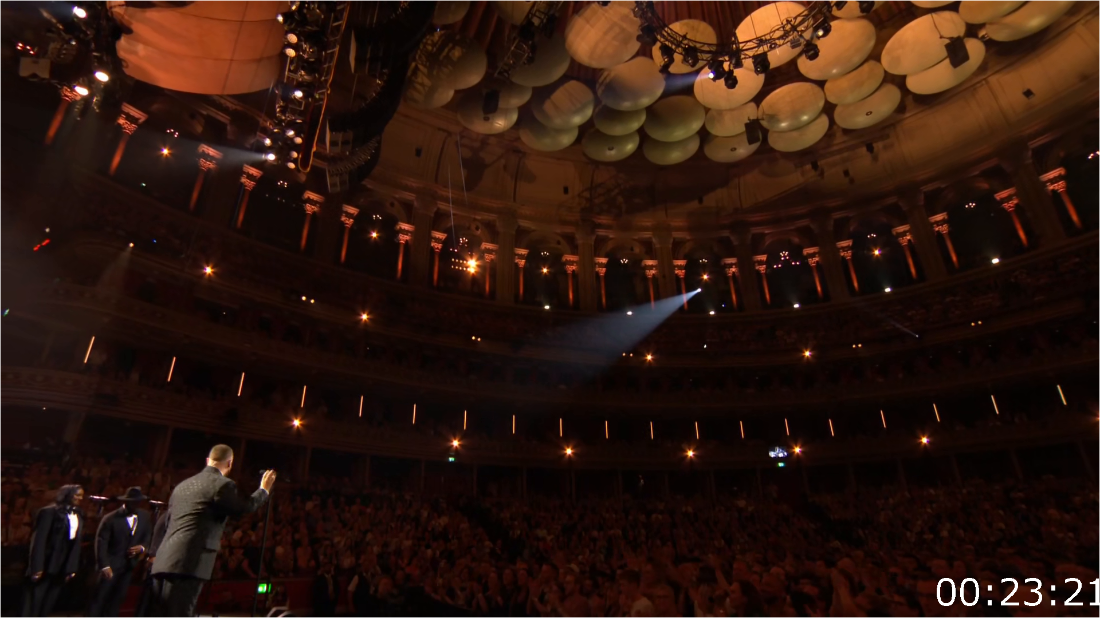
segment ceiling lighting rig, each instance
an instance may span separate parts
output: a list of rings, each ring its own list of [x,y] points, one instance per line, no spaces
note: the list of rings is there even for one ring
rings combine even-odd
[[[288,168],[310,171],[319,127],[323,118],[341,40],[351,2],[291,2],[287,11],[278,15],[277,20],[284,25],[286,66],[282,79],[275,86],[276,101],[275,117],[262,141],[266,160],[283,162]]]
[[[815,60],[820,53],[815,40],[827,37],[831,31],[830,14],[836,2],[814,2],[803,11],[787,19],[770,31],[751,39],[740,40],[735,36],[728,42],[712,43],[694,40],[672,29],[657,12],[653,1],[636,1],[633,12],[641,24],[637,38],[640,43],[659,49],[662,60],[660,71],[667,74],[678,55],[686,66],[694,68],[701,63],[705,65],[709,78],[714,81],[722,80],[727,88],[735,89],[738,81],[734,71],[750,62],[755,74],[765,74],[771,67],[767,52],[786,46],[796,49],[800,48],[809,61]]]
[[[83,114],[85,100],[91,95],[93,108],[98,112],[106,106],[121,105],[123,84],[128,85],[131,80],[125,78],[114,46],[124,33],[123,28],[112,16],[104,2],[82,2],[77,4],[49,3],[38,11],[47,21],[45,28],[31,36],[31,41],[16,43],[15,48],[20,60],[19,67],[20,76],[35,80],[47,81],[57,86],[68,100],[78,102],[77,115]]]
[[[563,3],[559,1],[538,1],[533,3],[512,38],[509,47],[503,61],[497,68],[495,75],[501,77],[509,77],[512,70],[519,66],[528,65],[534,62],[537,52],[537,38],[541,35],[544,39],[552,36],[557,24],[557,14]]]

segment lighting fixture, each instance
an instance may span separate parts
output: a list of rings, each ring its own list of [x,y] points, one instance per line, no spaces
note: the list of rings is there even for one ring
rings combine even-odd
[[[794,449],[793,448],[795,454],[801,454],[803,449],[802,448],[801,446],[795,446]]]
[[[630,316],[634,315],[633,314],[633,312],[631,311],[627,311],[627,315]]]
[[[275,161],[276,159],[276,154],[273,152],[267,152],[264,156],[265,159],[269,161]]]
[[[686,46],[682,55],[682,60],[683,64],[692,68],[696,67],[699,63],[699,53],[697,48],[693,46]]]
[[[810,358],[812,355],[812,351],[810,350],[804,350],[803,354],[804,358]]]
[[[736,88],[738,84],[738,79],[734,72],[730,72],[725,75],[724,80],[724,84],[727,89],[731,90]]]
[[[709,61],[707,66],[709,71],[708,76],[712,81],[716,81],[725,77],[727,73],[723,59],[715,57]]]
[[[83,19],[87,17],[87,13],[85,9],[78,6],[74,6],[72,10],[73,15],[79,19]]]
[[[290,32],[291,33],[287,33],[286,38],[287,42],[291,44],[297,44],[299,40],[298,36],[294,33]]]
[[[998,258],[992,258],[991,263],[994,265],[996,265],[1000,263],[1000,259]]]
[[[803,48],[803,54],[807,60],[812,61],[816,60],[819,56],[820,50],[817,44],[812,42],[807,42]]]
[[[105,83],[109,81],[110,77],[108,73],[102,70],[97,70],[94,74],[95,78],[99,81]]]
[[[652,354],[648,354],[644,357],[647,362],[651,362],[653,360],[653,356]]]
[[[636,36],[636,40],[644,45],[651,47],[657,44],[657,40],[654,28],[649,25],[643,25],[640,30],[639,34]]]
[[[285,135],[288,137],[292,137],[296,134],[295,133],[294,129],[290,128],[289,128],[285,130]]]
[[[360,317],[361,321],[365,322],[369,320],[369,315],[366,313],[362,313]]]
[[[300,428],[302,423],[300,419],[296,418],[295,418],[292,423],[293,427],[296,428]]]
[[[827,17],[826,17],[818,24],[814,32],[814,34],[817,39],[822,39],[828,36],[831,32],[832,28],[831,23]]]
[[[736,48],[730,60],[730,71],[743,68],[743,60],[741,56],[740,49]]]
[[[292,139],[293,143],[297,145],[302,143],[302,139],[300,136],[296,136]]]
[[[296,164],[294,162],[288,161],[286,164],[287,167],[292,170],[296,168]]]
[[[874,248],[873,254],[876,256],[880,256],[881,254],[881,250],[877,248],[875,250]]]
[[[205,266],[203,270],[204,274],[207,275],[211,275],[214,271],[214,269],[210,266]]]
[[[793,308],[798,309],[800,308],[800,304],[798,303],[794,303],[793,306]]]
[[[297,53],[294,48],[290,47],[286,47],[284,50],[285,55],[291,58],[294,58],[297,54]]]
[[[550,310],[550,305],[544,305],[544,310]]]
[[[263,141],[264,145],[268,147],[272,145],[272,141],[269,137],[265,137]]]
[[[755,74],[762,75],[766,73],[771,68],[769,59],[766,52],[760,52],[752,57],[753,70]]]
[[[294,159],[298,158],[299,154],[297,151],[290,151],[288,156],[292,159]]]
[[[452,440],[451,444],[453,448],[458,448],[460,445],[460,441],[457,439],[453,439],[455,440]]]
[[[573,452],[573,450],[571,447],[567,447],[565,450],[565,455],[568,456],[572,456]]]
[[[90,91],[87,87],[78,84],[73,87],[73,90],[78,94],[83,97],[88,95]]]
[[[884,290],[884,292],[889,293],[893,290],[889,287],[886,287]]]
[[[686,455],[689,459],[694,458],[695,453],[694,452],[694,451],[690,449],[686,451]]]
[[[710,310],[709,313],[709,315],[715,315],[715,311],[714,310]]]
[[[926,436],[922,436],[920,439],[920,443],[923,445],[927,445],[929,442],[929,438]]]
[[[659,68],[660,74],[668,74],[674,61],[674,51],[672,47],[666,44],[661,44],[660,51],[662,58],[662,62]]]
[[[293,91],[291,96],[295,99],[300,100],[304,98],[304,93],[301,89],[297,89]]]
[[[171,152],[168,148],[162,148],[160,152],[164,156],[168,156],[172,153]]]

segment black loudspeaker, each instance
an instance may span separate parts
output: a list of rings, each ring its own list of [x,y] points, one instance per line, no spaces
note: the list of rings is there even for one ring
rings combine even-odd
[[[949,39],[945,45],[949,61],[952,68],[958,68],[967,62],[970,58],[969,53],[966,47],[963,37],[954,37]]]
[[[495,113],[499,110],[500,96],[500,91],[494,89],[486,92],[483,99],[482,110],[483,114],[487,116]]]
[[[746,136],[748,144],[751,145],[761,142],[762,138],[762,128],[759,119],[750,119],[745,125]]]

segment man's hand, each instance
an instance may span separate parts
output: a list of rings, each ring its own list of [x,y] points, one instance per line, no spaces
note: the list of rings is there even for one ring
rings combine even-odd
[[[267,470],[264,474],[261,481],[261,486],[266,492],[270,493],[273,487],[274,483],[276,479],[276,472],[273,470]]]
[[[113,572],[112,568],[108,566],[101,570],[101,576],[106,580],[110,580],[113,576]]]
[[[43,577],[44,573],[44,571],[40,571],[38,572],[33,574],[30,578],[32,582],[38,582]]]
[[[128,549],[127,553],[128,557],[132,558],[141,554],[144,553],[145,549],[142,545],[136,545],[138,546],[133,546]]]

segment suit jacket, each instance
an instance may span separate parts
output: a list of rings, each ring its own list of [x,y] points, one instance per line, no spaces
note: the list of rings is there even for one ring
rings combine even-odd
[[[203,471],[181,482],[172,492],[167,510],[169,521],[163,542],[158,547],[153,569],[153,574],[176,574],[210,580],[226,522],[229,517],[255,512],[267,498],[267,492],[260,487],[247,499],[240,497],[233,481],[223,476],[216,468],[207,466]]]
[[[167,530],[168,523],[170,519],[168,510],[161,512],[153,528],[151,541],[146,553],[147,557],[155,558],[159,547],[162,543]]]
[[[149,511],[138,509],[133,513],[137,518],[133,534],[127,520],[127,512],[120,508],[105,515],[100,522],[97,532],[95,544],[96,563],[99,570],[110,567],[115,574],[131,569],[136,565],[140,557],[128,558],[127,553],[130,547],[139,545],[148,548],[152,532]]]
[[[42,571],[48,575],[64,575],[76,572],[79,566],[80,548],[84,524],[83,514],[77,509],[78,524],[76,536],[70,540],[69,521],[65,510],[54,504],[42,508],[37,512],[30,544],[30,553],[27,571],[28,577]]]

